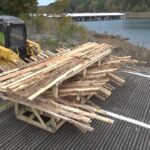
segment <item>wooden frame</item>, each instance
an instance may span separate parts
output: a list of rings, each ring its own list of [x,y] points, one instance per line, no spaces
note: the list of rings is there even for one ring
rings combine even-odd
[[[16,103],[15,104],[15,112],[16,118],[27,123],[37,127],[45,130],[51,133],[54,133],[66,122],[61,119],[59,119],[51,115],[47,114],[44,112],[34,109],[30,107],[27,107],[27,106]]]

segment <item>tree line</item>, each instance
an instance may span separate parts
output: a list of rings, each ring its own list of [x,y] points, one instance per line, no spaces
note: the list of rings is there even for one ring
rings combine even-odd
[[[29,13],[36,12],[37,10],[37,4],[38,4],[37,0],[1,0],[0,5],[0,14],[11,15],[18,16],[25,13]]]
[[[5,14],[18,16],[21,14],[26,14],[39,12],[43,13],[49,13],[58,14],[66,12],[70,13],[75,12],[141,12],[150,11],[150,0],[57,0],[53,3],[48,5],[48,6],[40,8],[38,6],[38,0],[1,0],[0,5],[0,14]]]
[[[150,11],[150,0],[60,0],[63,1],[69,1],[68,9],[65,9],[66,12],[114,12],[118,11],[123,12],[141,12]],[[48,6],[52,7],[56,5],[61,1],[58,1]]]

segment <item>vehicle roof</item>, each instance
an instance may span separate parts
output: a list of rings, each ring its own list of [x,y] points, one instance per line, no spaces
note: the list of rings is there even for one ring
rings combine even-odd
[[[0,21],[1,21],[7,24],[24,24],[24,21],[21,19],[17,17],[4,15],[0,15]]]

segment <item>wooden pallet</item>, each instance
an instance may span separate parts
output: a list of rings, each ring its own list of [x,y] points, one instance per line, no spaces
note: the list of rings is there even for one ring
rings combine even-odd
[[[53,57],[57,54],[55,54],[49,51],[42,51],[40,54],[32,56],[29,58],[24,58],[24,60],[21,60],[21,59],[17,61],[17,63],[12,62],[7,60],[5,60],[2,58],[0,58],[0,72],[11,71],[9,70],[17,69],[17,68],[25,66],[29,63],[37,62],[37,61],[48,58]]]
[[[15,112],[16,116],[18,119],[28,123],[37,127],[45,130],[52,133],[55,133],[65,122],[64,120],[57,118],[52,115],[50,115],[42,111],[37,110],[31,107],[27,107],[27,106],[16,103],[15,104]]]

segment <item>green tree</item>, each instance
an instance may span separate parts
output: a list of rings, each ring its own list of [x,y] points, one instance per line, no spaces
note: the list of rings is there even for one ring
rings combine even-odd
[[[140,12],[141,11],[141,7],[139,5],[135,5],[137,6],[133,7],[132,11],[135,12]]]
[[[132,8],[130,3],[129,2],[126,10],[127,12],[132,10],[130,9]]]
[[[76,12],[84,12],[84,5],[82,4],[78,5],[76,8]]]
[[[49,5],[48,8],[48,13],[51,14],[60,15],[61,13],[61,15],[66,12],[67,12],[69,5],[70,1],[68,0],[56,0],[56,2]]]
[[[70,7],[69,11],[72,12],[80,12],[81,9],[79,9],[80,7],[78,6],[82,6],[82,12],[93,12],[98,11],[96,12],[113,11],[133,11],[137,12],[142,11],[146,11],[150,10],[150,0],[70,0]]]
[[[114,12],[119,10],[117,6],[114,4],[113,4],[110,9],[111,12]]]
[[[141,7],[141,11],[146,12],[148,9],[148,7],[144,2]]]
[[[92,9],[94,13],[96,12],[96,8],[98,4],[98,1],[96,0],[92,0],[90,4],[90,9]]]
[[[37,0],[4,0],[0,2],[0,9],[2,13],[3,11],[3,14],[13,15],[18,16],[22,13],[31,13],[36,12],[37,6]]]
[[[112,0],[106,0],[105,7],[106,10],[110,11],[110,8],[112,4]]]

